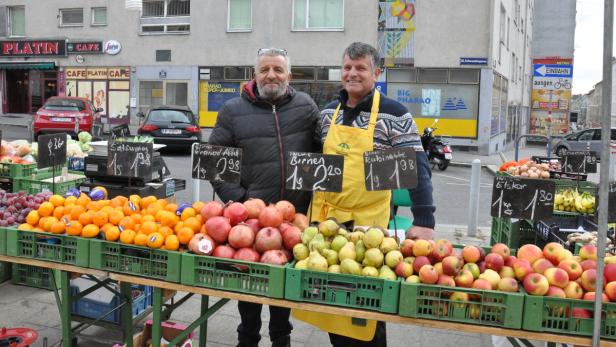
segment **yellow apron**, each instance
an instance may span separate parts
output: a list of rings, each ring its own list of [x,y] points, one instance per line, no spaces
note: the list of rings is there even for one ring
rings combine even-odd
[[[341,105],[339,104],[332,118],[331,123],[324,145],[323,153],[344,155],[343,185],[341,193],[315,192],[312,205],[312,221],[322,221],[332,216],[339,222],[354,220],[354,225],[387,227],[390,215],[390,205],[391,191],[367,191],[365,187],[364,165],[363,152],[373,151],[374,145],[374,131],[378,114],[380,99],[380,93],[375,89],[368,128],[364,130],[350,126],[337,125],[336,121]],[[302,310],[292,310],[292,314],[296,318],[316,326],[323,330],[340,335],[348,336],[359,340],[370,341],[374,337],[376,326],[376,321],[372,320],[365,321],[361,320],[359,324],[353,321],[352,317],[321,313],[310,312]]]

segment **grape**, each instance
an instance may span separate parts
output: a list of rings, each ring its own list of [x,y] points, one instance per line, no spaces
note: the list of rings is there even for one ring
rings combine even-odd
[[[23,207],[23,205],[21,203],[17,202],[14,205],[14,206],[17,210],[21,210]]]
[[[41,197],[38,196],[34,198],[34,202],[38,204],[42,203],[45,200]]]
[[[6,222],[10,225],[15,224],[15,217],[11,216],[10,215],[7,219],[6,217]]]
[[[40,206],[40,204],[39,203],[35,203],[32,208],[34,209],[38,209]]]
[[[22,215],[19,215],[16,219],[17,223],[23,223],[25,219],[26,218]]]
[[[9,224],[8,223],[6,220],[0,220],[0,227],[5,227]]]

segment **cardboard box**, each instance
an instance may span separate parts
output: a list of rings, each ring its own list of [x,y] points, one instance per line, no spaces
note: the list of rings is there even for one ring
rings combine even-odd
[[[181,324],[170,322],[163,322],[161,328],[162,328],[161,335],[162,335],[161,342],[161,346],[164,347],[174,338],[187,328],[187,326]],[[133,347],[147,347],[151,346],[152,324],[152,319],[145,322],[144,330],[140,334],[136,334],[133,338]],[[180,347],[194,347],[193,339],[194,337],[194,332],[191,332],[185,340],[181,342]],[[116,345],[113,347],[123,347],[123,345]]]

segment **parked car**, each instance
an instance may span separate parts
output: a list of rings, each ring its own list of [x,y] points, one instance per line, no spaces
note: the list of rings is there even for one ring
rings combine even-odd
[[[33,124],[33,129],[34,139],[37,140],[39,135],[43,134],[60,133],[64,132],[69,134],[75,138],[80,131],[92,132],[92,125],[100,122],[100,113],[104,110],[100,108],[95,108],[93,104],[89,99],[77,97],[63,97],[57,96],[49,98],[41,108],[37,112],[34,117]]]
[[[592,128],[583,130],[567,135],[554,145],[554,153],[558,156],[564,156],[569,151],[584,151],[588,150],[596,152],[597,158],[600,158],[601,148],[602,144],[601,139],[601,128]],[[611,140],[616,142],[616,128],[611,128]]]
[[[179,106],[166,105],[154,107],[149,109],[147,115],[140,112],[136,115],[143,119],[141,125],[138,129],[138,134],[144,136],[150,136],[154,138],[154,142],[167,145],[169,147],[178,147],[189,148],[195,142],[200,142],[202,138],[201,130],[198,123],[198,120],[189,107],[185,106]]]

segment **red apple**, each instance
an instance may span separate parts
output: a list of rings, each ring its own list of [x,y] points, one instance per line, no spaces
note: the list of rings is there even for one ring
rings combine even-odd
[[[540,258],[535,261],[532,265],[534,272],[542,274],[549,268],[553,267],[553,264],[548,260],[544,258]]]
[[[400,247],[400,249],[404,257],[409,257],[413,256],[413,246],[415,242],[412,240],[408,239],[404,239],[401,244]]]
[[[608,297],[610,300],[611,301],[616,301],[616,281],[610,281],[610,282],[606,284],[604,291],[604,292]]]
[[[614,263],[610,263],[612,264],[606,264],[604,268],[604,274],[606,281],[607,282],[611,282],[616,281],[616,264]]]
[[[588,291],[590,292],[586,292],[583,297],[583,300],[593,301],[593,302],[595,301],[596,293],[593,291]],[[605,293],[602,293],[602,302],[606,303],[610,301],[608,297]]]
[[[431,264],[429,259],[425,256],[417,256],[414,261],[413,264],[413,269],[415,273],[418,273],[422,266],[427,265]]]
[[[406,262],[403,261],[399,263],[398,264],[395,269],[395,272],[399,277],[406,278],[412,275],[413,273],[413,269],[412,265]]]
[[[495,253],[500,255],[503,259],[505,261],[509,258],[510,254],[510,250],[508,246],[502,243],[498,243],[494,245],[493,245],[491,249],[491,253]]]
[[[530,264],[532,264],[538,259],[543,258],[543,253],[541,249],[535,245],[531,244],[525,244],[518,249],[517,256],[518,259],[523,259],[527,260]]]
[[[596,260],[586,259],[580,262],[580,264],[583,270],[594,269],[596,269]]]
[[[589,269],[584,271],[580,277],[581,282],[583,289],[587,291],[587,292],[594,291],[595,291],[596,283],[596,270],[594,269]]]
[[[443,273],[450,276],[454,276],[459,272],[462,267],[462,263],[457,257],[453,256],[448,256],[443,259],[442,263],[443,269]]]
[[[437,280],[437,285],[454,287],[457,285],[456,284],[454,280],[451,276],[447,275],[439,275],[438,279]]]
[[[476,263],[480,261],[481,259],[481,255],[482,255],[480,250],[479,247],[472,245],[468,245],[463,248],[462,253],[461,253],[463,258],[466,263]]]
[[[484,279],[491,283],[492,287],[492,289],[496,289],[500,280],[501,279],[499,274],[495,271],[491,269],[486,269],[483,273],[479,275],[479,279]]]
[[[549,268],[545,270],[544,274],[548,281],[551,286],[555,286],[561,288],[565,288],[569,281],[569,277],[567,272],[563,269],[556,267],[558,268]],[[564,296],[564,291],[563,294]]]
[[[558,265],[558,267],[564,270],[568,273],[570,282],[571,281],[573,281],[580,277],[583,271],[582,267],[579,263],[572,259],[563,259]]]
[[[443,243],[436,243],[433,251],[431,256],[436,262],[441,261],[447,257],[451,255],[451,252],[447,245]]]
[[[449,300],[452,301],[468,301],[470,300],[469,295],[468,293],[462,292],[454,292],[450,295]]]
[[[517,260],[517,257],[513,255],[510,255],[508,259],[505,262],[505,266],[513,267],[513,263]]]
[[[559,254],[564,251],[564,247],[559,243],[555,242],[551,242],[547,244],[546,244],[543,249],[543,253],[544,257],[550,261],[555,265],[559,264],[558,257],[559,259]]]
[[[473,275],[470,271],[463,269],[458,274],[454,279],[456,286],[460,287],[471,288],[474,281],[474,279]]]
[[[514,262],[513,267],[515,274],[515,276],[517,280],[522,281],[525,277],[527,275],[534,272],[534,271],[531,265],[528,260],[524,259],[518,259]]]
[[[590,259],[596,261],[597,259],[597,250],[596,246],[589,244],[584,244],[580,249],[579,255],[582,260]]]
[[[567,298],[576,299],[582,299],[584,292],[582,288],[577,282],[571,281],[570,281],[564,289]]]
[[[433,284],[437,282],[439,276],[435,268],[431,265],[424,265],[419,271],[419,277],[422,283],[429,284]]]
[[[504,265],[504,261],[503,257],[499,254],[495,253],[489,253],[485,258],[486,269],[491,269],[497,272],[501,270]]]
[[[501,278],[501,279],[498,284],[498,290],[508,292],[517,292],[518,290],[518,283],[516,279],[514,278],[508,277],[504,277],[506,278]]]
[[[480,278],[479,278],[475,280],[472,285],[472,288],[483,290],[492,290],[492,286],[490,282],[484,279]]]
[[[584,318],[588,319],[592,318],[592,312],[586,309],[578,308],[573,308],[571,314],[572,317],[579,318]]]
[[[562,288],[554,286],[549,286],[547,293],[544,295],[552,297],[566,298],[566,294],[564,290]]]
[[[442,262],[438,262],[433,265],[439,275],[444,275],[443,268]]]
[[[526,292],[532,295],[537,295],[541,296],[545,295],[548,291],[549,287],[549,283],[546,277],[541,274],[537,273],[531,273],[526,276],[523,281],[523,285]]]
[[[515,278],[515,273],[512,267],[504,266],[499,273],[500,277],[503,278],[509,277],[510,278]]]

